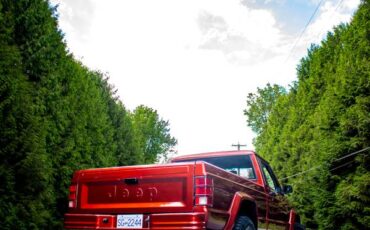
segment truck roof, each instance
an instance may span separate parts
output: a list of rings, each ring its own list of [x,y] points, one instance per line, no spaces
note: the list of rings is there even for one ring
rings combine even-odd
[[[224,156],[239,155],[244,155],[257,154],[253,151],[249,150],[236,150],[234,151],[223,151],[213,152],[201,153],[185,155],[175,157],[171,159],[171,162],[175,162],[180,161],[189,160],[201,158],[216,157]]]

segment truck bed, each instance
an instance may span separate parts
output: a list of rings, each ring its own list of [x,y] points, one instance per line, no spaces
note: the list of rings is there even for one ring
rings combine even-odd
[[[193,185],[194,163],[180,163],[178,164],[134,166],[84,170],[79,171],[74,175],[73,182],[77,187],[77,199],[76,208],[71,210],[76,213],[99,213],[103,214],[126,213],[142,213],[165,212],[183,212],[192,211],[193,207]]]

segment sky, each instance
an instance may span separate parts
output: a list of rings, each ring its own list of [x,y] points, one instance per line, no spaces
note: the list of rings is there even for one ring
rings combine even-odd
[[[59,26],[62,31],[68,48],[74,57],[93,70],[98,70],[107,74],[110,78],[109,82],[118,90],[118,95],[126,107],[131,110],[142,104],[155,109],[164,120],[169,120],[171,133],[178,141],[176,148],[179,155],[212,151],[233,150],[232,144],[246,144],[245,149],[254,149],[252,141],[255,135],[248,126],[243,111],[246,107],[246,98],[249,93],[254,93],[268,83],[281,85],[287,88],[296,78],[296,67],[300,59],[305,56],[308,47],[313,43],[318,44],[332,28],[342,22],[349,22],[361,0],[156,0],[51,0],[52,5],[58,4]],[[310,24],[306,27],[316,8],[317,10]]]

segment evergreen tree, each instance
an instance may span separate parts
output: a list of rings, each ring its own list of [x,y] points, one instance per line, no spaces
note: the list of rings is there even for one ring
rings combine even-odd
[[[296,191],[289,197],[302,216],[302,221],[311,227],[322,229],[367,229],[370,225],[370,163],[369,145],[370,141],[370,46],[369,1],[363,1],[350,24],[343,24],[336,27],[333,33],[328,33],[326,39],[319,45],[312,45],[308,51],[307,57],[303,58],[297,68],[298,81],[294,83],[287,94],[279,95],[269,112],[261,127],[255,140],[256,150],[265,158],[270,161],[280,178],[284,178],[283,183],[292,183]],[[269,86],[264,89],[260,90],[252,97],[248,97],[248,104],[254,104],[256,98],[266,98],[260,93],[271,88]],[[250,120],[249,124],[253,129],[257,116],[251,116],[251,107],[247,107],[246,114]],[[359,154],[347,155],[364,149]],[[306,173],[296,175],[299,171]]]
[[[55,11],[46,0],[0,0],[0,184],[0,229],[63,229],[63,216],[67,209],[68,186],[73,172],[78,169],[147,163],[154,163],[158,156],[169,151],[176,142],[169,132],[168,123],[160,119],[156,111],[146,107],[142,114],[148,117],[151,123],[144,123],[148,120],[135,119],[116,96],[116,90],[108,83],[108,79],[102,73],[90,70],[74,59],[67,51],[61,33],[58,29]],[[147,143],[152,143],[150,148],[142,149]]]

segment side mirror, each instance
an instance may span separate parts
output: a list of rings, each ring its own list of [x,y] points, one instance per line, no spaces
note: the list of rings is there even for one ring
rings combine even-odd
[[[291,185],[284,185],[283,188],[284,189],[282,189],[284,194],[288,194],[293,192],[293,189]]]

